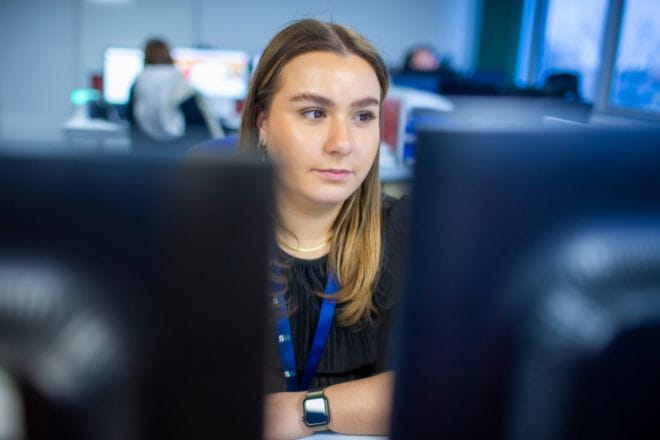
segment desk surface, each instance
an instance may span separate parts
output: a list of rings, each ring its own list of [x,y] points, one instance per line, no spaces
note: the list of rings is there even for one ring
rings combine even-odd
[[[125,135],[128,130],[128,125],[119,123],[112,122],[100,119],[93,119],[72,117],[63,124],[63,130],[68,131],[95,132],[96,133]]]

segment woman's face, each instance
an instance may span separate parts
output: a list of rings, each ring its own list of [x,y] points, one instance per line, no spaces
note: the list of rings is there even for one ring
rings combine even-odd
[[[355,55],[344,56],[330,52],[310,52],[294,58],[282,69],[279,88],[273,97],[268,112],[260,117],[258,123],[261,142],[266,146],[269,157],[278,164],[279,193],[293,202],[324,204],[341,204],[361,185],[372,165],[379,147],[380,133],[379,124],[380,86],[374,70],[366,61]]]

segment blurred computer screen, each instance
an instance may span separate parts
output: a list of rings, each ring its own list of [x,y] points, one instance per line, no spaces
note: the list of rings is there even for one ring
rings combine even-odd
[[[174,62],[193,86],[206,96],[210,97],[239,99],[244,98],[247,92],[248,71],[250,59],[247,53],[241,51],[209,49],[185,48],[174,48],[173,53]]]
[[[22,384],[27,438],[261,438],[261,385],[268,239],[270,235],[270,172],[266,165],[212,157],[183,160],[175,156],[65,155],[12,155],[0,155],[0,185],[11,190],[0,193],[0,334],[0,365]]]
[[[660,348],[660,210],[660,132],[656,130],[600,130],[592,128],[555,129],[427,128],[420,131],[412,195],[413,215],[408,281],[403,303],[392,438],[510,439],[659,438]]]
[[[104,51],[103,58],[103,96],[105,101],[110,104],[126,104],[129,99],[130,89],[136,78],[143,68],[144,55],[142,49],[121,47],[109,47]]]
[[[209,98],[241,99],[246,95],[249,70],[250,56],[243,51],[176,47],[172,51],[172,56],[176,65],[195,88]],[[129,99],[130,88],[143,67],[143,51],[137,48],[115,47],[109,47],[104,51],[103,72],[103,95],[106,102],[117,105],[126,104]]]

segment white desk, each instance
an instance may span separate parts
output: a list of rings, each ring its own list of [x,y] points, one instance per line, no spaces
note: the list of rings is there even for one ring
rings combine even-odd
[[[62,127],[67,141],[73,141],[76,139],[90,139],[95,141],[98,149],[103,148],[106,140],[113,139],[120,139],[129,141],[129,128],[127,124],[116,123],[100,119],[92,119],[74,116],[65,122]]]

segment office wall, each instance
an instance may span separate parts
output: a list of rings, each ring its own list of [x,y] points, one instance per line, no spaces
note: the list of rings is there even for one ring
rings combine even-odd
[[[65,116],[70,113],[69,94],[73,86],[76,61],[76,0],[57,0],[57,7],[52,7],[42,0],[1,0],[0,8],[0,139],[6,140],[27,139],[43,141],[60,139],[61,135],[61,125]]]
[[[201,0],[200,38],[203,43],[243,50],[253,53],[261,50],[271,37],[285,24],[296,19],[309,17],[335,21],[355,28],[376,45],[389,65],[393,66],[401,63],[408,48],[417,43],[432,43],[442,52],[449,54],[459,67],[469,68],[473,59],[475,20],[482,0],[364,0],[360,1],[340,0],[329,0],[322,2],[311,2],[304,0],[291,0],[275,3],[266,0],[244,0],[233,2],[222,2],[215,0]]]
[[[311,16],[344,23],[359,30],[377,46],[391,66],[400,65],[409,46],[421,42],[434,44],[441,52],[450,55],[459,68],[470,68],[474,57],[478,11],[483,0],[362,0],[330,0],[313,3],[297,0],[274,3],[270,0],[125,0],[121,1],[97,0],[0,0],[0,54],[2,58],[0,72],[0,140],[32,140],[57,141],[62,139],[61,126],[73,111],[68,97],[73,88],[88,86],[90,74],[102,70],[102,50],[109,45],[140,46],[148,36],[163,35],[175,45],[207,44],[255,52],[261,50],[276,31],[291,20]]]
[[[443,0],[433,3],[438,10],[437,16],[435,45],[450,55],[454,66],[460,70],[471,70],[475,65],[475,59],[478,51],[483,0]]]
[[[174,45],[193,45],[198,39],[195,33],[199,26],[193,26],[199,16],[198,0],[135,0],[119,2],[80,0],[60,0],[49,2],[42,0],[0,0],[0,54],[2,61],[0,72],[0,140],[60,141],[63,137],[61,127],[73,111],[68,97],[73,88],[89,86],[89,75],[102,69],[102,50],[110,45],[140,46],[148,36],[165,35]]]
[[[174,46],[189,46],[197,43],[195,20],[199,14],[198,7],[199,0],[137,0],[118,2],[97,2],[85,0],[80,0],[79,26],[81,39],[80,48],[80,66],[77,72],[77,82],[86,86],[90,73],[102,70],[102,51],[109,46],[118,46],[141,47],[148,37],[157,36],[163,37]]]

